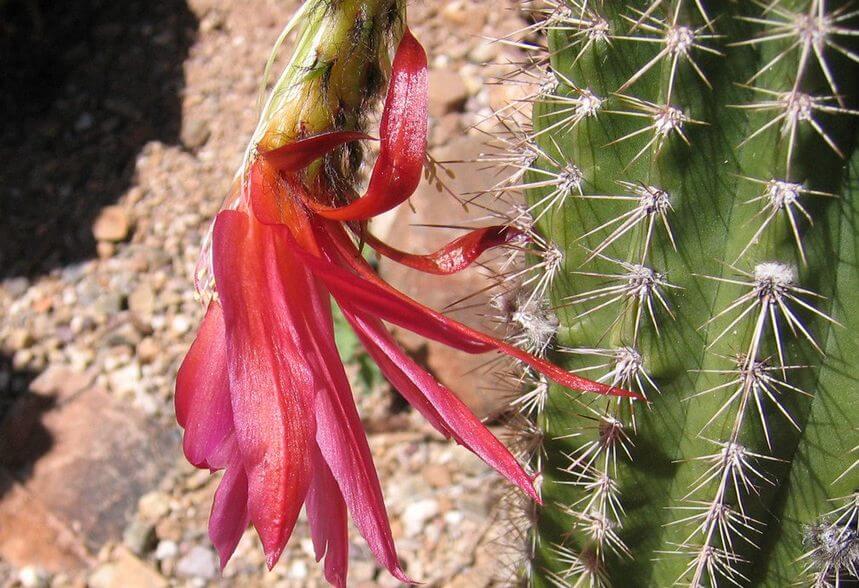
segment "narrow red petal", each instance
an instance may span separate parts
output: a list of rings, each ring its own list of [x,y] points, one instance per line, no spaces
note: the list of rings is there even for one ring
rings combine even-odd
[[[434,428],[446,437],[452,437],[459,441],[456,430],[450,428],[436,409],[417,388],[410,377],[395,360],[365,332],[371,328],[384,330],[384,326],[376,319],[355,313],[347,307],[342,307],[343,312],[365,349],[391,384],[396,388],[409,404],[421,413]]]
[[[177,375],[174,403],[178,424],[184,428],[183,449],[188,461],[198,468],[215,467],[212,458],[218,451],[220,445],[233,430],[233,416],[230,401],[227,366],[226,338],[221,307],[218,302],[210,303],[195,340],[183,361]]]
[[[317,159],[325,155],[334,149],[344,144],[355,141],[371,139],[369,135],[355,131],[331,131],[288,143],[276,149],[261,153],[264,158],[279,171],[285,173],[294,173],[300,171]]]
[[[406,28],[396,52],[392,66],[392,73],[380,126],[380,152],[372,173],[365,195],[343,207],[327,207],[312,203],[315,212],[326,218],[344,221],[365,220],[394,208],[409,198],[414,192],[420,181],[425,156],[427,132],[428,91],[427,59],[423,47]]]
[[[226,467],[226,471],[216,491],[209,520],[209,536],[218,553],[222,570],[226,566],[249,523],[248,500],[248,482],[234,438],[230,437],[230,442],[232,446],[231,457]]]
[[[398,579],[406,583],[412,583],[400,566],[392,536],[381,489],[366,437],[350,391],[342,386],[335,386],[317,395],[317,441],[323,455],[340,487],[353,520],[378,561],[383,565]]]
[[[228,369],[236,435],[248,483],[249,515],[261,538],[270,568],[276,563],[290,535],[304,500],[311,478],[310,451],[314,429],[312,404],[315,387],[312,371],[306,360],[311,352],[301,346],[295,330],[301,319],[285,298],[289,285],[282,282],[284,278],[282,252],[274,238],[275,227],[268,227],[237,211],[223,211],[216,218],[213,243],[213,256],[216,282],[222,305],[227,338]]]
[[[377,277],[368,280],[369,271],[363,270],[360,276],[347,271],[326,260],[312,256],[296,247],[298,253],[328,287],[332,294],[339,302],[359,308],[375,316],[452,347],[471,353],[479,353],[496,350],[521,361],[560,384],[570,389],[622,397],[641,398],[639,394],[584,378],[568,372],[550,362],[507,343],[473,329],[418,303],[390,286]],[[345,256],[341,247],[324,230],[317,233],[322,249],[338,256],[338,261],[350,264],[364,263],[363,260]]]
[[[531,480],[511,453],[481,422],[459,398],[439,383],[401,350],[381,323],[358,313],[347,314],[356,330],[361,335],[366,347],[373,355],[384,354],[390,361],[378,364],[383,372],[411,403],[413,398],[420,397],[429,402],[440,415],[449,430],[453,431],[458,442],[469,449],[535,500],[540,500]]]
[[[321,453],[335,478],[355,524],[379,562],[394,576],[405,583],[412,583],[400,565],[393,539],[380,485],[362,424],[353,399],[349,382],[335,344],[329,293],[317,279],[303,273],[309,295],[295,302],[306,307],[304,314],[315,319],[311,326],[312,338],[316,346],[315,356],[322,361],[319,365],[323,382],[320,392],[316,396],[317,442]],[[295,246],[288,232],[283,229],[285,247]]]
[[[361,236],[366,243],[379,253],[401,264],[426,273],[444,275],[456,273],[471,265],[486,250],[506,244],[525,235],[521,230],[502,225],[481,228],[471,231],[432,253],[423,255],[407,253],[392,247],[365,231]]]
[[[341,492],[328,466],[317,447],[313,453],[313,479],[307,496],[306,509],[317,562],[325,557],[324,571],[326,580],[332,585],[341,588],[346,588],[349,548],[346,505]]]
[[[307,256],[314,270],[325,283],[338,303],[353,305],[385,320],[409,329],[416,333],[454,348],[470,353],[484,353],[493,349],[494,345],[463,334],[459,324],[414,302],[393,295],[385,289],[360,277],[343,270],[324,260]]]

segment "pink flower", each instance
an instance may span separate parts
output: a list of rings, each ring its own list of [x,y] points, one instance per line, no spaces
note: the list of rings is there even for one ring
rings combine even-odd
[[[571,389],[632,397],[632,393],[580,378],[506,343],[469,328],[410,299],[381,280],[362,257],[349,231],[384,255],[421,271],[446,274],[465,268],[486,250],[522,236],[508,226],[477,229],[431,255],[414,255],[393,249],[369,234],[362,222],[404,202],[416,190],[423,167],[427,119],[427,67],[423,48],[407,30],[397,51],[380,128],[381,150],[365,195],[341,203],[319,184],[305,186],[302,169],[342,143],[367,138],[356,132],[333,132],[307,138],[257,156],[251,164],[233,207],[217,214],[213,232],[212,263],[218,299],[211,301],[197,336],[180,369],[176,389],[176,419],[185,430],[184,453],[195,467],[226,471],[214,499],[208,532],[225,566],[249,522],[257,529],[270,568],[276,563],[287,542],[302,506],[306,505],[317,560],[325,559],[325,576],[332,585],[346,586],[348,551],[347,512],[379,561],[400,581],[411,582],[399,563],[372,457],[335,343],[330,302],[332,296],[371,356],[403,397],[443,434],[468,448],[534,499],[539,500],[531,479],[508,451],[452,392],[440,384],[397,346],[382,322],[389,322],[468,353],[503,352]]]

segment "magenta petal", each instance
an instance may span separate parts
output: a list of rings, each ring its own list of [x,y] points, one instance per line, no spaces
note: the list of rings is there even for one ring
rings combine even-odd
[[[318,562],[325,556],[325,577],[329,583],[338,588],[345,588],[347,576],[349,547],[346,504],[331,471],[317,447],[314,451],[313,464],[313,477],[308,493],[306,504],[306,510],[310,526],[316,559]]]
[[[449,430],[453,432],[456,439],[535,500],[540,501],[531,479],[511,453],[482,423],[460,399],[438,382],[403,352],[380,322],[358,314],[347,314],[369,351],[375,356],[381,353],[388,357],[389,361],[378,364],[384,373],[410,403],[417,397],[423,396],[440,415]]]
[[[428,99],[428,80],[426,52],[406,27],[393,61],[391,77],[380,126],[380,152],[369,181],[366,194],[347,205],[337,208],[327,207],[311,204],[316,212],[326,218],[345,221],[365,220],[394,208],[409,198],[414,192],[420,182],[426,150]]]
[[[243,465],[234,441],[230,438],[233,456],[227,465],[225,473],[216,491],[209,521],[209,536],[219,555],[221,570],[225,567],[249,523],[248,500],[248,484]]]
[[[220,467],[213,463],[212,456],[218,452],[219,446],[233,430],[233,416],[230,402],[227,366],[226,341],[222,311],[219,302],[211,302],[197,335],[177,374],[176,389],[174,400],[177,420],[180,426],[184,428],[183,448],[188,461],[197,467]]]
[[[384,327],[380,321],[352,311],[346,307],[342,307],[343,313],[362,343],[365,349],[391,384],[397,389],[410,405],[420,412],[422,416],[428,420],[433,427],[446,437],[452,437],[460,441],[456,431],[451,429],[440,414],[414,384],[411,377],[402,368],[399,362],[374,341],[373,337],[367,333],[372,330],[384,331]]]
[[[223,309],[227,338],[228,370],[236,436],[248,483],[249,515],[261,538],[270,568],[276,563],[291,533],[305,498],[311,477],[310,451],[314,430],[312,405],[315,388],[312,371],[305,358],[312,357],[312,351],[302,348],[295,331],[302,319],[286,298],[289,285],[281,281],[290,275],[274,239],[274,229],[238,211],[222,211],[215,221],[213,244],[214,274]]]
[[[362,310],[367,313],[454,348],[473,353],[480,353],[496,350],[521,361],[560,384],[570,389],[622,397],[641,398],[639,394],[581,377],[566,371],[554,364],[489,335],[482,333],[422,305],[378,280],[372,281],[344,269],[325,259],[318,258],[302,250],[292,239],[291,244],[294,250],[325,284],[339,303]],[[318,236],[324,250],[338,256],[338,261],[344,264],[357,263],[352,259],[346,259],[338,246],[326,232],[319,231]]]
[[[308,290],[316,293],[295,302],[306,306],[305,315],[314,317],[313,338],[316,345],[316,355],[321,361],[320,367],[325,379],[324,385],[316,396],[316,439],[321,453],[339,487],[353,521],[378,561],[402,582],[413,583],[405,574],[400,565],[393,539],[381,489],[364,430],[353,399],[349,382],[335,344],[330,309],[330,301],[327,291],[320,287],[315,279],[304,273]],[[287,237],[283,244],[288,246],[291,242]]]

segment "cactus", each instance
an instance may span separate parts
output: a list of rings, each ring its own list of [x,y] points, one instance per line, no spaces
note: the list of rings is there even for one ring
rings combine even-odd
[[[528,205],[515,218],[533,229],[546,254],[534,258],[527,303],[552,307],[560,319],[552,355],[568,369],[645,394],[649,402],[573,396],[552,384],[537,402],[531,389],[519,404],[540,430],[529,434],[543,445],[531,451],[533,465],[543,473],[543,506],[536,511],[529,581],[536,586],[725,586],[854,585],[859,564],[859,469],[857,465],[859,316],[850,301],[859,289],[857,211],[853,198],[859,188],[859,157],[850,158],[855,141],[857,37],[855,5],[835,0],[720,1],[716,0],[550,0],[525,7],[535,17],[518,46],[534,50],[527,75],[543,80],[533,99],[531,126],[504,140],[520,154],[513,179],[497,189],[526,188]],[[520,121],[518,104],[506,113]]]

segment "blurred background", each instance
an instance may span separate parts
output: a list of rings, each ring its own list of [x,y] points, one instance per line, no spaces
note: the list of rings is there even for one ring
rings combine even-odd
[[[206,536],[206,520],[218,478],[184,463],[172,403],[174,376],[203,310],[193,296],[192,273],[203,235],[221,202],[255,124],[258,83],[272,44],[298,4],[297,0],[103,0],[0,0],[0,445],[0,585],[34,587],[323,586],[305,523],[301,520],[277,568],[266,574],[256,536],[249,530],[222,576]],[[495,506],[506,489],[480,461],[436,435],[399,400],[344,331],[342,345],[385,492],[395,536],[407,573],[431,586],[480,587],[505,583],[498,547],[505,528]],[[511,68],[497,65],[522,59],[517,49],[486,41],[526,26],[512,0],[428,0],[412,3],[410,22],[431,57],[431,153],[438,161],[451,161],[449,187],[460,194],[491,187],[497,172],[476,161],[492,128],[491,112],[528,93],[527,84],[492,85],[492,78]],[[426,184],[407,206],[383,219],[374,230],[395,245],[425,252],[459,233],[411,225],[449,223],[481,215]],[[496,422],[504,401],[502,386],[478,372],[486,358],[464,356],[401,334],[403,345],[478,412]],[[379,269],[387,280],[437,309],[487,286],[479,270],[452,278],[429,278],[382,262]],[[397,582],[380,570],[354,529],[349,586],[397,586]],[[486,294],[456,316],[486,329]]]

